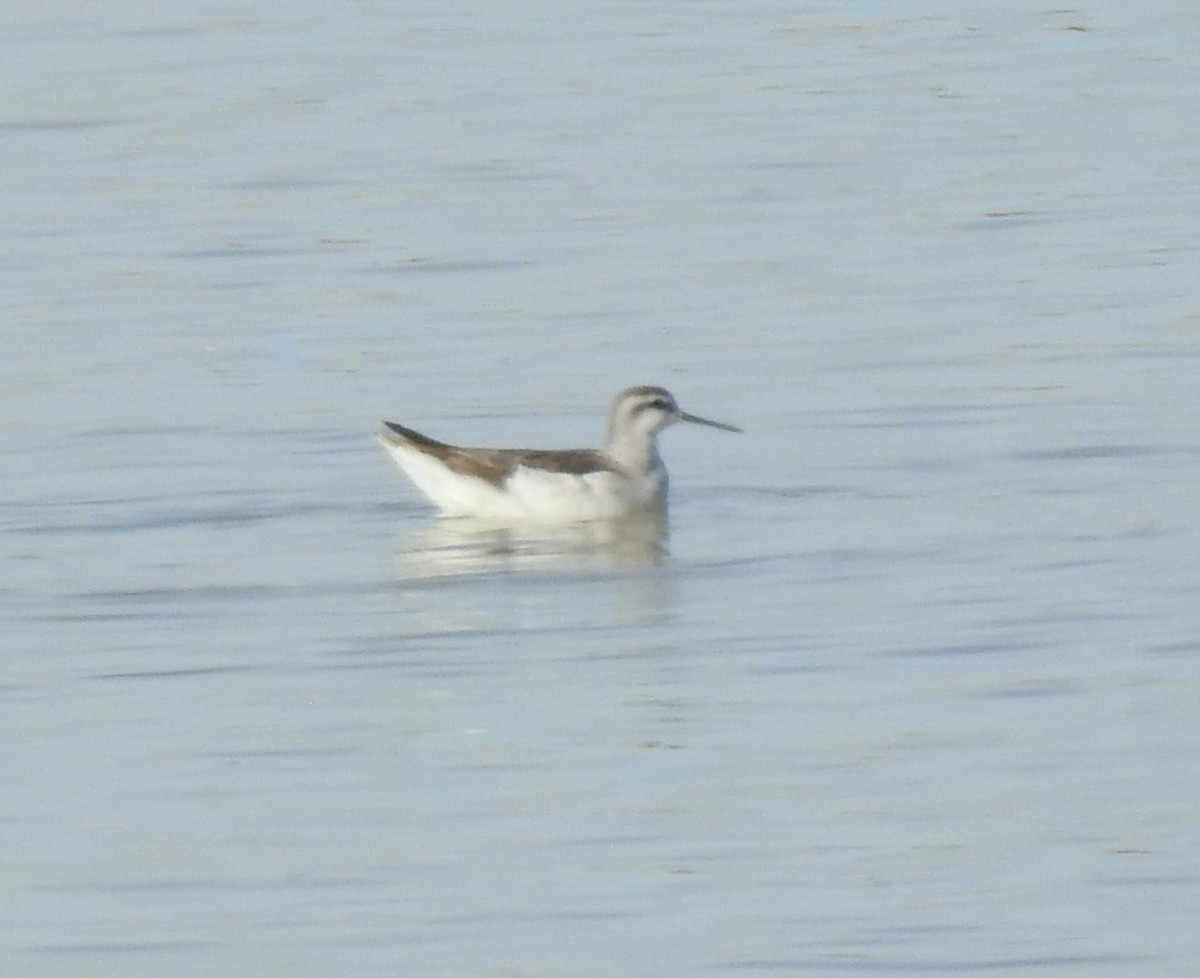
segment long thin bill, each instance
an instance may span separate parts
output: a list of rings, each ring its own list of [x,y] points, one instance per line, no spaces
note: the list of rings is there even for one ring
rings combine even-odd
[[[681,411],[678,416],[680,420],[688,422],[707,426],[727,431],[738,433],[743,433],[743,429],[732,425],[707,419]]]

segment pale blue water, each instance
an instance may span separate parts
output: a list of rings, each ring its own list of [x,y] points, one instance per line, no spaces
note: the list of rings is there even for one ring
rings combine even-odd
[[[1200,949],[1200,601],[1200,300],[1198,24],[1189,5],[746,4],[742,3],[374,5],[9,4],[0,31],[0,452],[2,460],[0,970],[7,976],[494,976],[741,974],[1193,975]],[[612,393],[644,381],[666,384],[688,410],[746,426],[745,436],[681,427],[663,438],[674,489],[669,543],[465,536],[438,523],[371,439],[382,416],[457,442],[562,446],[595,443]]]

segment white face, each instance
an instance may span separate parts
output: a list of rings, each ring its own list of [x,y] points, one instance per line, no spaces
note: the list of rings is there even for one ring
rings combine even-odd
[[[665,391],[649,391],[630,398],[625,404],[623,412],[627,423],[630,428],[652,434],[680,420],[680,411],[672,396]]]
[[[737,432],[741,430],[735,426],[699,417],[680,410],[672,395],[662,388],[646,386],[626,389],[618,399],[610,432],[619,433],[635,432],[651,436],[671,424],[681,421]]]

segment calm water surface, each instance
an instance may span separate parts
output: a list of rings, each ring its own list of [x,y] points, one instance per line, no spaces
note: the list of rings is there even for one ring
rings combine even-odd
[[[1,589],[0,969],[8,976],[605,976],[694,974],[1192,976],[1200,908],[1200,295],[1200,130],[1200,25],[1183,2],[966,10],[952,3],[714,3],[104,5],[10,3],[0,35],[0,329]],[[745,436],[675,428],[663,440],[674,483],[670,536],[488,533],[438,522],[370,438],[384,416],[461,443],[593,445],[614,391],[647,381],[669,385],[686,409],[746,426]]]

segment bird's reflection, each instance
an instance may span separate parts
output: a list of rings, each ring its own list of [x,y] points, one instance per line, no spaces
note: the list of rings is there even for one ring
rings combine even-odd
[[[409,575],[427,578],[516,569],[571,568],[584,570],[601,567],[634,568],[658,566],[666,556],[668,539],[666,512],[649,512],[619,519],[550,527],[501,525],[465,518],[440,518],[432,521],[397,547],[398,567]]]

